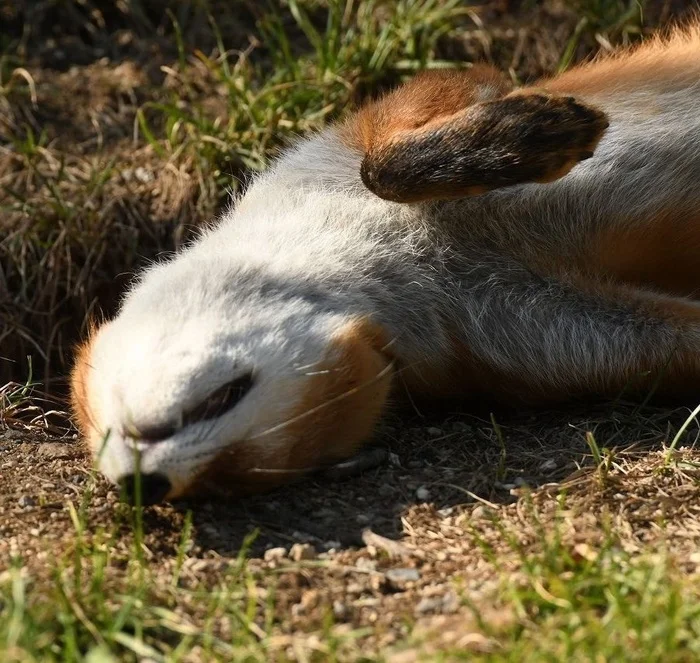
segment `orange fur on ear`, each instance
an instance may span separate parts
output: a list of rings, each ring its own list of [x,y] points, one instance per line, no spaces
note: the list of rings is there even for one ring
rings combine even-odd
[[[417,129],[435,121],[444,120],[474,103],[497,99],[511,91],[513,85],[494,67],[481,64],[466,70],[433,70],[421,72],[408,82],[378,99],[367,104],[349,118],[341,127],[341,137],[347,145],[364,153],[368,153],[392,141],[399,133]]]
[[[428,200],[461,198],[512,185],[531,182],[550,182],[567,174],[578,162],[591,157],[608,124],[603,113],[570,97],[560,97],[540,92],[523,90],[511,94],[499,100],[477,103],[439,122],[433,122],[416,130],[400,132],[394,139],[366,153],[361,166],[361,177],[367,188],[382,198],[398,202],[417,202]]]
[[[426,200],[453,199],[476,195],[495,189],[527,182],[549,182],[564,176],[580,161],[591,157],[609,122],[601,111],[570,96],[560,96],[544,90],[528,88],[512,92],[501,76],[489,67],[476,67],[465,72],[432,72],[421,75],[378,101],[370,103],[349,119],[341,129],[341,137],[346,144],[362,152],[361,177],[367,188],[381,198],[397,202],[418,202]]]

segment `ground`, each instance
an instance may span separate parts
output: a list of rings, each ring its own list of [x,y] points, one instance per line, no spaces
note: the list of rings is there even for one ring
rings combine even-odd
[[[686,2],[649,2],[644,5],[607,0],[473,4],[443,0],[351,3],[313,1],[273,3],[263,10],[253,2],[0,2],[0,606],[0,661],[86,660],[405,661],[430,660],[696,660],[700,654],[700,453],[694,449],[700,429],[690,414],[695,405],[580,404],[557,412],[459,409],[395,414],[376,438],[389,453],[385,464],[356,478],[313,477],[295,486],[254,498],[130,508],[96,472],[66,414],[65,381],[73,345],[91,315],[109,314],[135,270],[160,252],[174,250],[220,210],[245,173],[259,168],[291,136],[317,128],[348,106],[423,67],[487,58],[522,82],[557,71],[599,50],[634,41],[683,12]]]
[[[313,480],[263,496],[232,502],[210,501],[159,506],[135,511],[120,502],[118,493],[95,474],[79,441],[16,426],[0,435],[0,559],[5,615],[0,620],[4,660],[72,660],[86,651],[112,661],[105,651],[140,660],[385,660],[395,662],[460,658],[498,660],[642,660],[694,660],[700,653],[700,552],[700,454],[692,448],[700,432],[696,423],[686,430],[682,448],[670,449],[668,432],[684,422],[688,411],[638,410],[627,404],[575,414],[562,412],[499,423],[465,414],[429,421],[417,416],[383,433],[390,460],[382,467],[347,481]]]

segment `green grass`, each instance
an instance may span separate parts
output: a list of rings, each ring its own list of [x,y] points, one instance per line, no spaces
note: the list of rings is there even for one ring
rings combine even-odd
[[[19,558],[2,577],[0,589],[0,658],[4,661],[119,661],[126,660],[181,661],[196,647],[203,659],[261,661],[270,660],[266,653],[265,632],[253,622],[260,609],[255,594],[249,591],[250,579],[245,566],[245,546],[214,587],[190,589],[180,584],[180,576],[187,549],[191,545],[189,519],[184,528],[171,573],[155,575],[145,558],[140,510],[123,508],[121,516],[131,530],[132,545],[127,555],[115,553],[114,548],[122,522],[118,522],[110,529],[87,533],[86,511],[89,507],[89,494],[79,507],[69,505],[75,530],[72,551],[57,559],[39,594],[35,591],[35,579],[23,572],[23,560]],[[176,605],[196,605],[197,620],[171,609]]]
[[[275,572],[251,572],[246,565],[246,543],[237,558],[229,559],[214,580],[196,585],[182,571],[193,544],[190,515],[185,517],[179,542],[167,566],[149,564],[140,508],[122,507],[111,527],[91,531],[88,526],[91,492],[88,488],[80,504],[68,504],[74,529],[72,546],[53,561],[48,576],[40,580],[29,575],[20,558],[0,577],[0,660],[5,662],[52,661],[251,661],[314,660],[318,661],[391,660],[391,653],[363,653],[355,641],[368,633],[333,631],[331,617],[315,642],[299,645],[293,652],[281,643],[275,620]],[[466,640],[468,646],[440,649],[440,633],[411,639],[396,648],[400,652],[412,647],[416,660],[553,661],[691,661],[700,656],[700,586],[696,577],[686,575],[663,546],[638,554],[628,552],[614,525],[614,513],[602,514],[603,527],[576,539],[570,536],[569,519],[576,506],[561,492],[554,513],[543,513],[526,495],[522,500],[523,523],[496,514],[485,523],[468,525],[463,536],[470,537],[501,578],[496,591],[472,605],[469,592],[461,591],[462,603],[473,610],[473,618],[458,622],[466,634],[479,634]],[[119,540],[129,542],[126,548],[117,546]]]
[[[700,605],[698,580],[688,581],[674,566],[674,562],[663,552],[634,555],[624,551],[611,522],[599,545],[564,545],[555,522],[554,532],[541,529],[536,552],[522,550],[516,543],[517,531],[510,532],[510,541],[522,561],[523,574],[519,582],[508,584],[502,591],[502,601],[516,612],[514,624],[507,633],[496,633],[501,651],[486,658],[490,660],[645,661],[667,661],[696,660],[700,652]]]
[[[113,524],[90,531],[89,522],[92,492],[89,486],[79,504],[67,503],[73,527],[71,546],[57,557],[55,548],[46,549],[51,564],[37,578],[27,570],[26,561],[17,556],[8,570],[0,574],[0,659],[3,663],[48,661],[104,663],[144,660],[173,663],[180,661],[245,661],[251,663],[291,660],[274,631],[274,603],[275,573],[253,574],[247,567],[246,554],[256,532],[251,532],[236,557],[219,563],[215,577],[199,583],[191,575],[185,580],[183,568],[193,545],[191,513],[185,517],[178,546],[170,558],[153,563],[146,543],[143,508],[122,505]],[[356,660],[355,633],[334,634],[329,616],[328,626],[312,646],[297,645],[309,661],[335,661]]]
[[[462,594],[463,602],[473,610],[473,618],[453,626],[466,644],[459,648],[436,649],[434,641],[440,642],[440,634],[429,631],[422,641],[411,643],[417,653],[414,660],[437,661],[648,661],[695,661],[700,657],[700,581],[696,575],[690,578],[663,546],[636,554],[627,551],[615,528],[613,513],[603,514],[603,528],[587,537],[580,533],[578,543],[566,536],[568,510],[577,508],[560,493],[558,514],[544,518],[526,497],[522,503],[527,522],[502,521],[498,514],[493,515],[487,529],[494,527],[500,534],[495,545],[491,535],[487,541],[478,525],[470,529],[482,553],[498,571],[501,577],[498,589],[491,594],[488,607],[484,610],[484,603],[472,604],[466,591]],[[528,538],[523,532],[529,529],[535,533]]]
[[[566,552],[555,562],[543,563],[538,559],[532,560],[523,585],[504,591],[504,599],[516,608],[518,615],[515,626],[507,633],[497,633],[500,652],[487,656],[485,660],[531,661],[543,660],[560,661],[692,661],[700,657],[700,609],[697,581],[688,586],[688,582],[675,572],[672,562],[662,555],[634,557],[613,548],[596,551],[592,560],[576,559]]]

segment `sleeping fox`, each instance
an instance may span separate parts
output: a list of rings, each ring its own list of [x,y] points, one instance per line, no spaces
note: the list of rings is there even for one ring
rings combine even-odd
[[[368,440],[389,405],[403,394],[443,398],[486,396],[542,405],[589,396],[659,393],[674,396],[700,390],[700,25],[582,66],[531,87],[515,89],[490,66],[425,73],[314,136],[301,140],[253,182],[218,223],[179,255],[148,268],[128,293],[116,318],[95,329],[79,350],[71,380],[75,415],[104,475],[133,492],[138,475],[145,503],[214,491],[237,493],[264,490],[314,469],[352,458]]]

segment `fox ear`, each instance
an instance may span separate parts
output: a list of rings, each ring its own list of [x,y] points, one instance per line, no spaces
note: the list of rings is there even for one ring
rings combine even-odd
[[[565,175],[579,162],[591,156],[609,123],[602,112],[570,96],[557,96],[536,88],[513,91],[491,70],[480,68],[472,73],[441,73],[437,82],[432,75],[424,75],[361,110],[347,121],[345,135],[359,143],[364,155],[361,168],[362,181],[369,189],[381,198],[403,202],[461,198],[520,183],[553,181]]]

